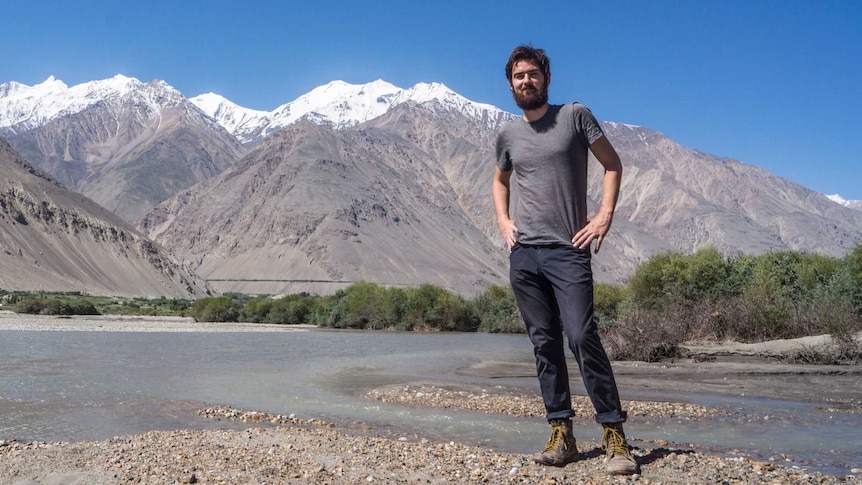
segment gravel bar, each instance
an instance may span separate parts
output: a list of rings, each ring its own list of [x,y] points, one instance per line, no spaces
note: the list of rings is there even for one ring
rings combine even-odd
[[[452,442],[434,442],[417,435],[381,436],[371,428],[341,427],[335,423],[222,407],[214,407],[198,411],[205,418],[249,423],[245,430],[157,431],[93,442],[34,442],[0,441],[0,483],[12,485],[143,484],[351,484],[374,483],[411,484],[594,484],[617,483],[660,484],[829,484],[860,483],[861,469],[853,469],[854,476],[841,477],[812,473],[800,468],[754,460],[747,457],[718,457],[692,450],[661,446],[649,449],[637,448],[633,451],[641,466],[641,474],[628,477],[610,477],[605,474],[602,453],[595,445],[580,444],[581,459],[561,469],[535,465],[526,455],[498,452],[487,448]]]

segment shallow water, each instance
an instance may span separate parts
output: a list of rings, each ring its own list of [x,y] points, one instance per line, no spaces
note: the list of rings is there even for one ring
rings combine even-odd
[[[446,409],[407,408],[359,399],[362,390],[377,386],[419,380],[523,388],[525,392],[537,392],[534,376],[488,378],[461,373],[466,366],[485,361],[532,362],[532,350],[525,336],[475,334],[339,331],[314,329],[302,332],[251,333],[65,332],[0,331],[0,439],[64,441],[95,440],[158,429],[243,426],[222,421],[209,421],[194,415],[203,403],[230,405],[239,408],[338,421],[362,421],[387,432],[420,433],[425,437],[486,445],[505,451],[532,452],[544,442],[547,430],[541,419],[525,419]],[[726,454],[745,453],[836,475],[862,465],[862,415],[822,411],[818,401],[824,394],[860,396],[858,376],[818,376],[813,382],[795,375],[735,376],[730,381],[713,374],[651,376],[648,383],[630,367],[621,366],[617,374],[623,399],[675,400],[722,407],[728,414],[698,422],[637,418],[627,423],[627,434],[653,448],[658,439]],[[601,429],[584,421],[575,428],[581,445],[597,444]],[[792,399],[776,398],[775,393],[757,390],[793,388]],[[572,390],[583,392],[576,382]]]

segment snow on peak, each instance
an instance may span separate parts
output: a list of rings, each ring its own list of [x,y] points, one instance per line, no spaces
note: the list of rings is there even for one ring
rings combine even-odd
[[[475,103],[453,91],[441,83],[419,83],[406,90],[380,79],[364,84],[352,84],[339,79],[315,88],[293,101],[282,105],[270,112],[254,110],[240,106],[217,94],[210,92],[188,99],[198,108],[240,139],[244,143],[252,143],[279,129],[303,119],[337,128],[351,127],[383,115],[394,106],[407,102],[415,103],[437,113],[458,112],[476,119],[494,129],[515,116],[487,104]],[[39,84],[29,86],[13,81],[0,85],[0,128],[9,127],[14,132],[25,131],[42,125],[62,116],[79,112],[100,101],[113,102],[133,95],[137,106],[145,105],[158,112],[161,106],[181,103],[184,99],[183,95],[163,81],[154,80],[144,84],[137,79],[119,74],[110,78],[69,86],[52,76]]]
[[[48,119],[67,106],[68,102],[64,99],[68,89],[65,83],[49,76],[44,82],[31,86],[13,81],[0,85],[0,127],[7,127],[31,121],[34,127],[41,124],[40,120]],[[42,113],[43,108],[47,109],[48,113]]]
[[[433,82],[435,83],[417,83],[411,88],[407,90],[409,94],[410,99],[418,103],[426,102],[436,99],[445,99],[460,96],[441,83]]]
[[[830,195],[826,195],[827,198],[843,206],[854,209],[862,210],[862,200],[848,200],[844,198],[838,194],[834,194]]]
[[[270,113],[242,107],[215,93],[209,92],[190,98],[189,101],[195,105],[228,131],[236,136],[244,143],[250,141],[248,134],[262,128],[269,122]]]
[[[119,74],[111,78],[88,82],[69,87],[62,81],[51,76],[43,82],[30,87],[14,81],[0,86],[0,127],[12,127],[15,131],[31,129],[45,124],[54,119],[65,115],[77,113],[101,101],[120,99],[132,93],[142,92],[142,96],[151,104],[156,104],[160,101],[176,102],[177,97],[183,95],[162,81],[152,81],[146,85],[134,78]]]
[[[189,100],[209,116],[215,118],[217,114],[223,107],[240,107],[222,96],[212,92],[208,92],[191,98]]]
[[[419,83],[409,89],[403,89],[381,79],[359,85],[337,80],[318,87],[292,101],[277,108],[270,115],[270,122],[259,136],[268,134],[302,119],[339,128],[350,127],[381,116],[393,107],[406,102],[411,102],[428,107],[433,110],[457,111],[477,119],[495,128],[511,116],[491,105],[475,103],[456,93],[441,83]],[[236,134],[242,139],[244,135]]]
[[[304,118],[320,124],[327,124],[339,128],[350,126],[375,118],[385,113],[391,106],[391,101],[402,89],[382,80],[378,80],[362,85],[357,85],[338,80],[318,87],[292,101],[277,108],[272,114],[272,122],[267,132],[286,126]]]
[[[458,112],[474,118],[494,129],[515,116],[487,104],[475,103],[456,93],[441,83],[419,83],[407,90],[380,79],[364,84],[352,84],[339,79],[319,86],[270,112],[257,111],[240,107],[214,92],[193,97],[189,100],[196,105],[244,143],[253,143],[282,128],[301,120],[305,120],[339,129],[353,126],[381,116],[395,106],[407,102],[412,102],[439,113],[443,111]]]

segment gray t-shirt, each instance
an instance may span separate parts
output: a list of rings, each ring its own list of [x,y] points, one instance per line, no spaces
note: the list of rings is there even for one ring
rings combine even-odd
[[[588,150],[590,145],[605,134],[589,109],[578,103],[563,105],[551,105],[545,115],[535,122],[527,122],[521,118],[511,121],[502,128],[496,142],[497,165],[502,172],[515,171],[513,192],[517,192],[513,218],[518,231],[516,238],[519,243],[540,245],[561,244],[571,244],[571,239],[587,222],[586,198]]]

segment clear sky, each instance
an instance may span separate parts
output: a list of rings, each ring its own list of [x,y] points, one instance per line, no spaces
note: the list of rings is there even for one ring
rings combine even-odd
[[[383,79],[405,89],[418,82],[441,82],[467,98],[516,112],[502,69],[512,47],[526,42],[546,49],[552,61],[551,102],[580,101],[590,107],[599,119],[641,125],[661,132],[684,146],[756,165],[815,190],[862,200],[862,3],[852,0],[517,1],[290,1],[150,0],[146,2],[3,0],[0,36],[0,83],[14,80],[32,86],[53,75],[71,85],[121,74],[143,80],[162,79],[189,97],[212,91],[246,107],[269,111],[332,79],[358,84]]]

